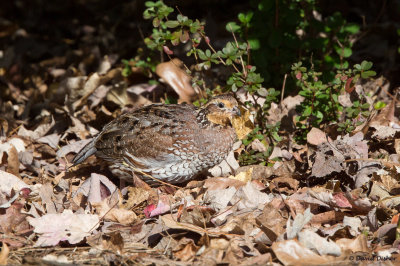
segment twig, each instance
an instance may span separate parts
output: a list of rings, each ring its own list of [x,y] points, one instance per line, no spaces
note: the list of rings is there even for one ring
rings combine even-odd
[[[285,87],[287,78],[287,73],[286,75],[285,73],[284,78],[281,91],[281,98],[280,102],[282,103],[284,96]]]
[[[240,54],[240,59],[243,71],[244,78],[245,77],[247,77],[247,71],[244,65],[243,59],[241,55]],[[239,48],[239,45],[237,41],[236,37],[230,24],[228,24],[232,33],[235,43],[237,48]]]

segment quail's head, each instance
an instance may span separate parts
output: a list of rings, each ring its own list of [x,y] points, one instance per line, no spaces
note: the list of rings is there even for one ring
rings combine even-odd
[[[225,95],[220,95],[213,98],[203,107],[207,110],[207,119],[213,123],[223,125],[227,125],[231,124],[231,121],[233,117],[241,115],[240,110],[238,106],[238,102],[236,100],[233,96],[228,94],[223,94]]]

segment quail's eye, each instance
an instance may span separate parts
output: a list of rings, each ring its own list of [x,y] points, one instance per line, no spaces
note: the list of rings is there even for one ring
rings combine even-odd
[[[217,106],[220,108],[224,108],[225,107],[224,103],[220,102],[219,102]]]

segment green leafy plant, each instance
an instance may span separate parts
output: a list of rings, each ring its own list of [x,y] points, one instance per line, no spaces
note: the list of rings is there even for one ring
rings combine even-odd
[[[357,64],[351,69],[344,69],[338,70],[335,78],[332,83],[325,83],[320,80],[321,72],[317,72],[312,69],[308,70],[301,62],[293,64],[292,69],[292,74],[297,81],[297,85],[301,88],[299,94],[305,98],[297,110],[302,114],[296,118],[297,122],[297,126],[301,133],[299,139],[304,139],[305,135],[311,127],[320,127],[322,124],[337,123],[340,131],[350,132],[354,130],[356,126],[363,122],[360,116],[364,117],[368,117],[370,113],[370,106],[361,94],[358,99],[353,101],[352,106],[343,109],[339,102],[339,96],[342,92],[351,93],[354,89],[354,85],[360,78],[367,79],[376,75],[372,69],[372,63],[364,60],[361,64]],[[344,114],[342,121],[338,122],[342,114]]]
[[[227,23],[227,29],[239,34],[241,38],[248,41],[252,51],[252,60],[259,70],[265,81],[276,87],[281,85],[284,74],[289,72],[294,58],[307,62],[309,58],[313,58],[313,64],[323,73],[322,78],[326,81],[333,81],[336,69],[350,65],[347,60],[352,54],[352,47],[353,43],[351,37],[359,32],[360,26],[353,23],[348,23],[338,12],[323,18],[320,14],[320,3],[315,0],[278,0],[274,1],[264,0],[254,0],[249,2],[253,9],[238,14],[238,21]],[[287,85],[291,87],[290,79]]]

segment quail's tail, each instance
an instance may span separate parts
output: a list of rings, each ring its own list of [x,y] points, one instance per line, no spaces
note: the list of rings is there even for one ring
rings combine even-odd
[[[72,161],[73,165],[74,166],[75,166],[81,163],[87,159],[87,158],[96,153],[97,150],[95,146],[94,147],[95,142],[93,141],[91,141],[78,152]]]

